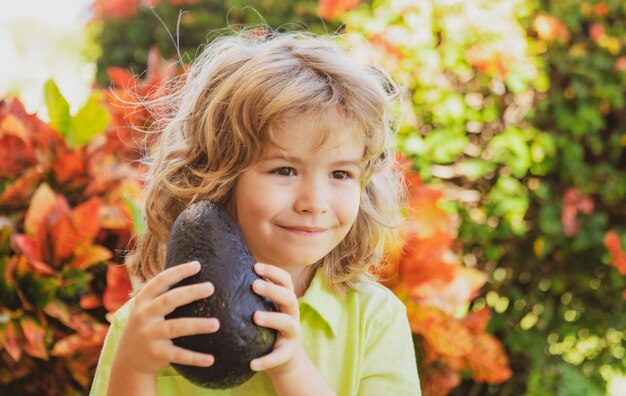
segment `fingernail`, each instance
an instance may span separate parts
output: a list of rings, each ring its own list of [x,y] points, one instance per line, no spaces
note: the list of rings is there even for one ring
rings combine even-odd
[[[264,269],[264,265],[261,263],[256,263],[254,266],[255,270],[258,271],[262,271]]]
[[[254,286],[256,290],[260,291],[264,289],[265,287],[265,286],[261,280],[255,280],[254,282]]]
[[[211,329],[215,329],[215,330],[219,329],[219,320],[214,318],[212,318],[207,320],[208,327]]]
[[[213,285],[211,282],[206,282],[202,284],[203,289],[208,292],[212,292],[214,290]]]
[[[260,369],[260,365],[257,361],[253,360],[251,363],[251,369],[255,371],[258,371]]]
[[[210,355],[204,357],[204,362],[209,365],[212,365],[214,362],[214,357]]]

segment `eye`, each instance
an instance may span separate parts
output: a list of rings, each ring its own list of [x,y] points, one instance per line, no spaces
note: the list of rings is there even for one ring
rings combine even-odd
[[[282,167],[271,170],[271,173],[282,177],[295,176],[295,169],[290,167]]]
[[[338,170],[331,172],[331,176],[333,179],[340,180],[344,180],[352,178],[352,176],[349,172],[342,170]]]

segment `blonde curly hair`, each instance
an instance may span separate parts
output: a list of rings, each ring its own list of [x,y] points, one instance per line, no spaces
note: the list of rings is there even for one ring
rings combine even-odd
[[[219,37],[204,48],[172,93],[158,100],[169,105],[172,111],[156,127],[159,137],[145,161],[147,167],[144,215],[146,226],[145,234],[138,236],[136,254],[129,264],[129,270],[144,282],[163,270],[169,233],[178,214],[192,202],[207,199],[222,205],[232,211],[234,191],[239,175],[252,164],[260,159],[271,145],[281,146],[275,136],[290,119],[314,115],[326,120],[337,114],[356,130],[362,132],[366,139],[361,185],[360,209],[355,223],[343,241],[314,266],[322,267],[330,287],[341,293],[348,287],[356,287],[361,279],[370,277],[369,268],[381,265],[385,246],[393,242],[402,219],[401,208],[405,196],[400,171],[394,166],[395,158],[391,148],[395,128],[390,105],[398,96],[398,87],[386,73],[375,67],[360,64],[350,57],[333,35],[319,36],[308,33],[287,33],[255,28]],[[324,127],[326,135],[333,132]]]

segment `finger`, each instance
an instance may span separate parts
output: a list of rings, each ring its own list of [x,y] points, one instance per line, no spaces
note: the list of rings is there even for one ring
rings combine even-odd
[[[204,282],[196,284],[174,288],[164,293],[152,300],[150,307],[151,314],[155,315],[164,316],[175,310],[176,308],[210,296],[214,293],[214,287],[212,283],[208,282]]]
[[[214,333],[219,329],[219,320],[216,318],[178,318],[174,319],[169,319],[160,323],[157,331],[159,338],[163,338],[172,339],[185,336]]]
[[[141,293],[149,299],[153,299],[158,296],[169,290],[171,286],[199,272],[201,266],[198,261],[194,261],[187,263],[178,265],[167,269],[161,272],[145,285]]]
[[[260,275],[268,279],[273,282],[293,291],[294,290],[293,283],[291,276],[288,272],[278,267],[271,265],[260,263],[256,263],[254,267],[255,271]]]
[[[299,325],[293,316],[283,313],[277,312],[257,311],[254,315],[254,320],[257,325],[268,328],[274,329],[282,333],[288,338],[293,338],[299,333]]]
[[[275,350],[269,354],[259,358],[251,360],[250,367],[253,371],[262,371],[266,370],[285,364],[288,360],[291,354],[290,348],[286,347],[282,347]]]
[[[166,357],[169,362],[172,363],[197,366],[204,367],[208,367],[213,365],[215,360],[213,355],[196,352],[172,345],[168,349],[166,353]]]
[[[293,291],[279,285],[259,279],[258,279],[253,282],[253,291],[262,296],[266,297],[278,305],[281,311],[293,316],[299,316],[299,313],[297,299]]]

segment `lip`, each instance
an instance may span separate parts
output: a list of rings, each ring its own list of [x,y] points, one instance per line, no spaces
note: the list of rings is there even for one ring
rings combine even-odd
[[[291,232],[303,235],[318,235],[326,231],[328,229],[319,227],[296,226],[287,226],[279,225],[279,227]]]

